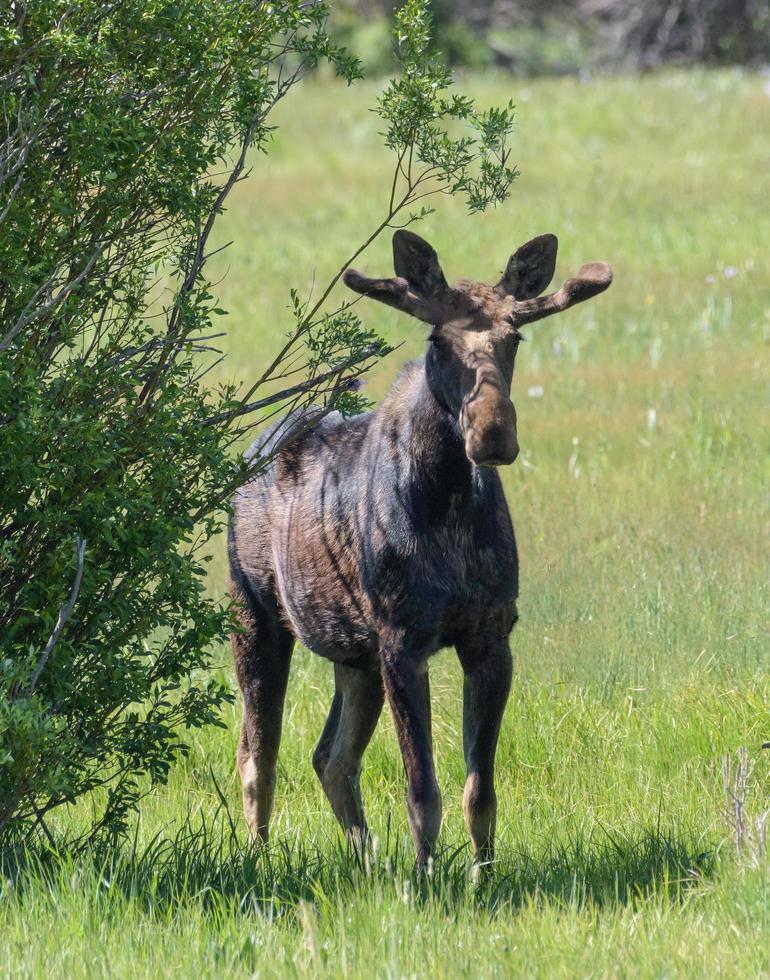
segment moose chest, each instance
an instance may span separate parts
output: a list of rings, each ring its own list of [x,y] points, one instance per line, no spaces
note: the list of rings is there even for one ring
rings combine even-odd
[[[284,551],[277,567],[282,606],[295,634],[311,650],[334,661],[345,661],[376,653],[382,633],[396,630],[415,636],[428,653],[453,642],[453,634],[475,620],[480,621],[513,604],[518,590],[516,549],[510,520],[503,500],[470,516],[453,505],[441,520],[426,520],[411,509],[363,498],[354,509],[340,508],[322,518],[316,511],[301,515],[303,549]],[[294,511],[295,530],[299,515]],[[398,501],[398,494],[388,499]]]
[[[489,614],[515,600],[518,592],[518,565],[515,541],[508,513],[503,501],[502,508],[478,513],[471,519],[467,513],[449,513],[446,520],[435,523],[419,523],[409,528],[409,534],[383,540],[364,567],[369,574],[365,582],[380,619],[387,624],[408,630],[438,634],[438,645],[451,644],[451,634],[456,625]]]

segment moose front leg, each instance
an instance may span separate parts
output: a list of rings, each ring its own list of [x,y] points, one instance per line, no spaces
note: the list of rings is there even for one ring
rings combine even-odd
[[[368,833],[360,792],[359,781],[362,757],[373,734],[382,709],[384,697],[381,678],[377,672],[364,667],[353,668],[335,664],[335,695],[326,725],[313,757],[313,764],[337,818],[349,838],[359,847],[367,841]]]
[[[464,671],[463,740],[466,769],[466,780],[463,799],[463,807],[466,826],[472,840],[475,864],[487,864],[493,860],[496,823],[497,800],[494,785],[494,763],[501,723],[511,684],[512,664],[507,637],[485,641],[480,637],[458,644],[457,648]]]
[[[410,827],[416,851],[417,866],[424,867],[433,853],[441,824],[442,814],[441,796],[435,776],[432,749],[430,699],[427,663],[399,646],[384,648],[381,652],[382,674],[385,691],[391,708],[398,737],[407,778],[407,802]]]

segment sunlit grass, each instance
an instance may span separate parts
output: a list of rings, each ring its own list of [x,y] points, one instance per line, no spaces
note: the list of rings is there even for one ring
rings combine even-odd
[[[523,172],[509,204],[493,214],[471,218],[449,200],[418,230],[436,245],[448,278],[496,279],[512,249],[537,233],[554,231],[561,242],[557,279],[593,258],[610,261],[617,277],[607,295],[528,329],[513,383],[523,455],[503,476],[521,553],[521,620],[511,639],[517,674],[498,753],[499,863],[486,883],[473,884],[462,818],[461,675],[454,654],[444,652],[431,663],[437,767],[446,807],[441,851],[432,880],[414,878],[403,797],[402,769],[391,721],[385,714],[364,762],[363,790],[379,848],[368,868],[346,852],[309,761],[332,695],[329,666],[298,649],[287,700],[273,844],[263,855],[246,848],[234,762],[239,708],[226,709],[226,729],[193,733],[190,754],[144,804],[133,844],[64,861],[37,854],[8,861],[0,894],[0,960],[10,975],[392,976],[457,975],[759,975],[770,971],[770,856],[737,851],[726,810],[721,759],[746,747],[753,768],[743,806],[749,824],[770,805],[768,644],[768,414],[770,106],[764,77],[723,72],[576,81],[469,78],[463,85],[486,102],[513,98],[520,108],[513,156]],[[227,317],[229,358],[213,377],[252,381],[288,326],[288,288],[318,289],[381,218],[390,163],[368,109],[377,89],[373,83],[348,90],[319,81],[282,107],[273,151],[237,189],[218,235],[235,243],[212,270]],[[374,371],[367,390],[378,400],[404,360],[421,352],[426,328],[375,304],[361,304],[366,323],[403,347]],[[356,263],[372,275],[390,273],[390,243],[384,237]],[[224,544],[216,552],[208,587],[221,593],[225,580]],[[52,829],[65,836],[81,819],[76,812],[57,817]],[[217,668],[230,676],[229,650],[220,650]]]

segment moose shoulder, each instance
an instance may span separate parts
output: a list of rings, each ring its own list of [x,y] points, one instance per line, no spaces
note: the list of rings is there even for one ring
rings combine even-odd
[[[363,841],[367,834],[359,788],[361,761],[386,697],[392,710],[407,775],[409,819],[419,864],[433,852],[441,821],[441,800],[433,769],[427,659],[441,647],[455,646],[464,671],[463,737],[466,766],[464,813],[477,862],[492,859],[495,827],[494,756],[511,677],[508,637],[516,618],[518,563],[513,530],[496,467],[514,462],[519,450],[515,408],[509,395],[522,325],[563,310],[608,288],[613,274],[605,263],[588,264],[551,296],[539,297],[553,276],[558,241],[551,234],[538,237],[515,252],[496,286],[466,282],[449,287],[431,245],[403,229],[393,237],[395,278],[371,279],[349,269],[343,279],[351,289],[417,317],[432,326],[426,358],[406,365],[377,411],[346,420],[332,415],[310,429],[302,416],[283,424],[307,429],[278,453],[269,470],[244,486],[235,497],[229,536],[231,583],[243,630],[232,637],[237,675],[243,693],[244,715],[237,757],[247,821],[254,836],[266,839],[273,800],[284,699],[294,639],[335,664],[335,695],[312,761],[339,822],[352,839]],[[263,451],[276,436],[268,432],[251,451]]]

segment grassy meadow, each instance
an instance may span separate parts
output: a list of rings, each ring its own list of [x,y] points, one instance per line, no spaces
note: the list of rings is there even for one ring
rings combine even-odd
[[[612,263],[614,286],[598,299],[526,329],[513,388],[523,454],[503,475],[521,555],[520,621],[512,637],[516,676],[498,752],[499,860],[488,882],[474,882],[462,816],[461,672],[452,651],[431,661],[437,770],[446,806],[440,853],[431,878],[413,875],[400,756],[386,712],[366,756],[362,785],[377,845],[365,866],[346,852],[309,761],[332,695],[330,666],[298,648],[288,694],[272,844],[261,854],[247,848],[234,760],[240,706],[225,711],[225,728],[193,732],[191,756],[146,800],[132,842],[116,853],[6,868],[0,877],[0,963],[6,976],[394,977],[453,976],[770,976],[770,848],[756,822],[770,802],[770,644],[768,628],[768,342],[770,338],[770,89],[767,75],[695,72],[578,81],[469,77],[460,84],[483,102],[516,101],[518,125],[512,156],[522,170],[509,202],[492,214],[470,217],[460,203],[439,198],[436,213],[415,229],[435,245],[448,278],[496,279],[515,247],[545,230],[560,236],[559,281],[593,258]],[[290,325],[288,288],[318,289],[380,220],[387,202],[392,162],[376,136],[374,81],[349,89],[323,80],[311,81],[279,108],[273,150],[235,190],[218,234],[235,244],[218,256],[215,274],[229,332],[219,378],[253,380]],[[403,361],[422,352],[427,328],[378,304],[359,304],[366,322],[402,347],[373,371],[366,390],[379,400]],[[376,242],[355,264],[370,275],[391,274],[389,234]],[[208,586],[218,594],[225,584],[224,545],[219,543]],[[57,818],[59,832],[79,819],[75,812]],[[229,649],[215,655],[229,677]]]

